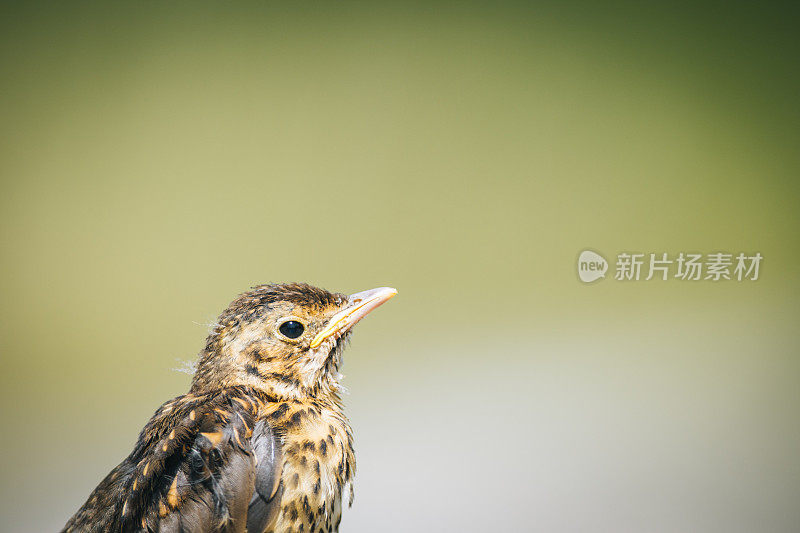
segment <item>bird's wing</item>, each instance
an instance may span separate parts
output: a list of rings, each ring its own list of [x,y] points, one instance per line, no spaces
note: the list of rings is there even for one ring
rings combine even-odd
[[[280,438],[266,422],[256,421],[257,401],[235,388],[200,397],[184,396],[164,405],[143,430],[133,453],[102,482],[84,506],[67,525],[66,531],[135,531],[208,533],[213,532],[261,533],[267,529],[277,516],[281,469]]]
[[[282,459],[280,441],[276,434],[265,420],[259,420],[254,427],[252,441],[252,449],[257,462],[255,473],[254,490],[248,506],[247,517],[247,533],[262,533],[275,522],[279,510],[282,490],[281,481]]]

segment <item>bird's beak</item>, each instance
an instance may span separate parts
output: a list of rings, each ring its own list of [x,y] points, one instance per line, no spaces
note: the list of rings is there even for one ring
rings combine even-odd
[[[321,344],[328,338],[338,333],[342,333],[350,329],[359,321],[370,312],[397,294],[397,290],[389,287],[381,287],[353,294],[349,297],[347,306],[341,311],[336,314],[329,320],[328,324],[311,342],[310,347],[315,348]]]

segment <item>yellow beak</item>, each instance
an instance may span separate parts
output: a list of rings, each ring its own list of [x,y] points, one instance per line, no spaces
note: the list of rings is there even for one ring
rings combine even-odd
[[[353,294],[349,297],[347,307],[333,316],[329,321],[327,326],[320,332],[316,336],[311,342],[310,347],[315,348],[321,344],[328,338],[335,334],[342,333],[350,329],[359,321],[370,312],[397,294],[397,290],[389,287],[381,287]]]

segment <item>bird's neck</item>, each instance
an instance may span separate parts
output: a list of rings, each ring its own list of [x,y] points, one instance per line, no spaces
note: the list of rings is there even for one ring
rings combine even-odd
[[[302,387],[298,387],[278,381],[263,381],[257,381],[235,384],[249,387],[263,393],[279,402],[283,401],[307,403],[313,403],[328,406],[339,411],[343,411],[343,405],[339,391],[340,389],[338,382],[335,387],[330,385],[321,385],[318,387],[309,389]]]
[[[339,375],[333,376],[326,373],[322,375],[318,381],[310,386],[306,386],[298,381],[275,379],[266,379],[259,375],[246,372],[237,372],[232,369],[210,369],[199,366],[193,379],[190,392],[197,395],[234,387],[242,387],[255,390],[276,401],[307,402],[315,402],[332,407],[341,412],[343,408],[340,392]]]
[[[250,388],[258,390],[277,400],[301,401],[306,399],[323,401],[341,406],[340,392],[342,388],[340,382],[342,376],[338,370],[340,360],[339,356],[329,358],[325,365],[318,368],[299,365],[288,365],[276,367],[263,366],[250,359],[228,354],[221,354],[210,342],[206,349],[200,354],[190,391],[196,394],[237,386]]]

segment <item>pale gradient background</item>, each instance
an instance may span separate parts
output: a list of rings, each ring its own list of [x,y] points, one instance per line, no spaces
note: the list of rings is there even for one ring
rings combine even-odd
[[[355,506],[343,519],[342,532],[503,531],[652,533],[800,531],[800,253],[798,197],[800,122],[797,13],[778,4],[747,8],[733,3],[644,8],[637,3],[558,2],[526,6],[498,3],[349,4],[272,8],[262,4],[140,3],[125,5],[79,4],[0,7],[0,261],[1,445],[0,530],[14,533],[58,530],[98,482],[130,449],[142,425],[162,402],[187,390],[189,375],[173,371],[201,349],[208,324],[238,292],[263,281],[303,280],[346,293],[388,284],[400,294],[359,326],[346,359],[347,404],[357,438],[358,469]],[[760,251],[765,257],[759,282],[578,282],[573,262],[585,246],[604,252]]]

